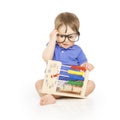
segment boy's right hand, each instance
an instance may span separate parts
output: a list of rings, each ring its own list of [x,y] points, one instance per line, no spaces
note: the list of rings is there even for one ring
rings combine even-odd
[[[55,28],[50,34],[50,41],[56,41],[57,40],[57,36],[58,32]]]

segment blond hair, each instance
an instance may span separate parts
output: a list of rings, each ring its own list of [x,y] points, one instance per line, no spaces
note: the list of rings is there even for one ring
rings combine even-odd
[[[62,12],[64,13],[60,13],[56,18],[54,22],[55,28],[56,29],[58,30],[61,26],[65,25],[66,27],[66,33],[67,31],[67,26],[69,26],[73,31],[78,32],[79,32],[80,23],[78,18],[75,14],[68,12]]]

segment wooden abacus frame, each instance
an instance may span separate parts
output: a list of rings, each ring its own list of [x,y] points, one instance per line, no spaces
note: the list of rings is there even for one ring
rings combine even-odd
[[[47,64],[46,70],[45,72],[44,83],[43,81],[42,91],[40,92],[44,93],[56,95],[61,96],[73,97],[80,98],[85,98],[85,93],[88,80],[89,72],[88,70],[84,71],[85,75],[84,73],[84,77],[83,86],[82,86],[80,91],[78,95],[78,93],[76,94],[77,93],[65,92],[57,91],[58,83],[59,79],[58,81],[58,77],[51,77],[52,75],[59,74],[60,72],[60,71],[62,64],[61,62],[52,60],[49,60]]]

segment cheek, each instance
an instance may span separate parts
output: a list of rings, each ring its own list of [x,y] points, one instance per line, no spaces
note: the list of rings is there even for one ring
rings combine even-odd
[[[70,46],[74,45],[74,42],[72,42],[71,41]]]
[[[57,38],[58,43],[59,42],[64,41],[59,38]]]

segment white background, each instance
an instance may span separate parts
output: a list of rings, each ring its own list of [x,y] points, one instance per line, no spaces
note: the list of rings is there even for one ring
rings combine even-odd
[[[119,53],[120,49],[119,45],[120,37],[120,7],[119,0],[76,0],[45,0],[41,2],[40,0],[1,0],[0,3],[0,120],[6,120],[10,119],[15,120],[25,120],[58,119],[62,120],[69,119],[73,119],[78,120],[83,119],[87,120],[120,119],[119,113],[120,109],[120,76],[119,71],[120,65],[119,61],[120,61]],[[66,12],[66,11],[75,13],[79,18],[81,23],[80,28],[81,35],[78,43],[83,49],[90,62],[96,67],[90,74],[90,79],[94,80],[96,84],[96,88],[94,92],[86,99],[82,100],[78,99],[67,99],[58,100],[56,104],[52,105],[42,106],[42,108],[39,104],[39,97],[35,89],[34,85],[37,80],[43,78],[44,74],[45,64],[42,59],[41,55],[49,39],[49,34],[54,27],[54,20],[57,15],[61,12]]]

